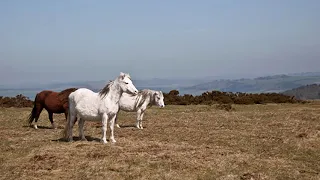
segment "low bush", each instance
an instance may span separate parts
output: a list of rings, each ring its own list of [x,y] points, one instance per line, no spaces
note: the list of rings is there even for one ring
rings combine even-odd
[[[255,104],[278,103],[304,103],[304,101],[293,98],[295,97],[276,93],[263,93],[259,94],[245,93],[238,92],[236,93],[228,92],[214,91],[202,93],[203,95],[195,96],[188,94],[182,95],[184,96],[179,95],[179,90],[172,90],[168,93],[164,93],[165,99],[165,104],[170,105],[190,105],[192,104],[196,105],[201,104],[205,105],[220,104],[242,104],[246,105],[251,104]]]

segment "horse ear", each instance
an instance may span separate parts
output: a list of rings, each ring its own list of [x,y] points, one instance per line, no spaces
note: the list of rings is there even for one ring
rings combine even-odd
[[[124,79],[125,75],[125,73],[121,72],[120,71],[120,76],[122,80]]]

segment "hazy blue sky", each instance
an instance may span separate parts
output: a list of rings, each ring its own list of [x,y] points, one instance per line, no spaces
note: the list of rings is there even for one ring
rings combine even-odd
[[[267,74],[300,72],[307,71],[320,71],[320,0],[160,0],[156,1],[146,0],[122,0],[116,1],[94,0],[0,0],[0,84],[6,84],[11,81],[20,82],[44,82],[47,78],[51,81],[96,80],[112,79],[118,75],[120,71],[129,72],[134,79],[177,77],[226,76],[255,76]]]

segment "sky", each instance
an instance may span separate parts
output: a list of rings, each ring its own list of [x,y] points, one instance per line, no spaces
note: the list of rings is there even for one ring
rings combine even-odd
[[[120,0],[116,1],[94,0],[57,0],[53,1],[33,0],[0,0],[0,84],[6,84],[19,83],[84,81],[114,79],[121,72],[129,73],[133,79],[204,77],[255,77],[264,75],[290,73],[320,71],[320,0],[185,0],[164,0],[160,1],[142,0]]]

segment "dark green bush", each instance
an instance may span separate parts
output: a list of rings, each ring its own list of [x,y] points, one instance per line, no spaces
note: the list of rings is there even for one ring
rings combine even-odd
[[[295,99],[294,97],[288,96],[282,94],[274,93],[267,93],[255,94],[236,92],[238,93],[215,91],[205,92],[198,96],[194,96],[189,94],[182,95],[184,96],[179,95],[179,91],[175,90],[172,90],[168,93],[164,93],[165,99],[165,104],[172,105],[189,105],[193,104],[196,105],[201,104],[205,105],[220,104],[242,104],[246,105],[251,104],[255,104],[278,103],[304,103],[304,101]]]

